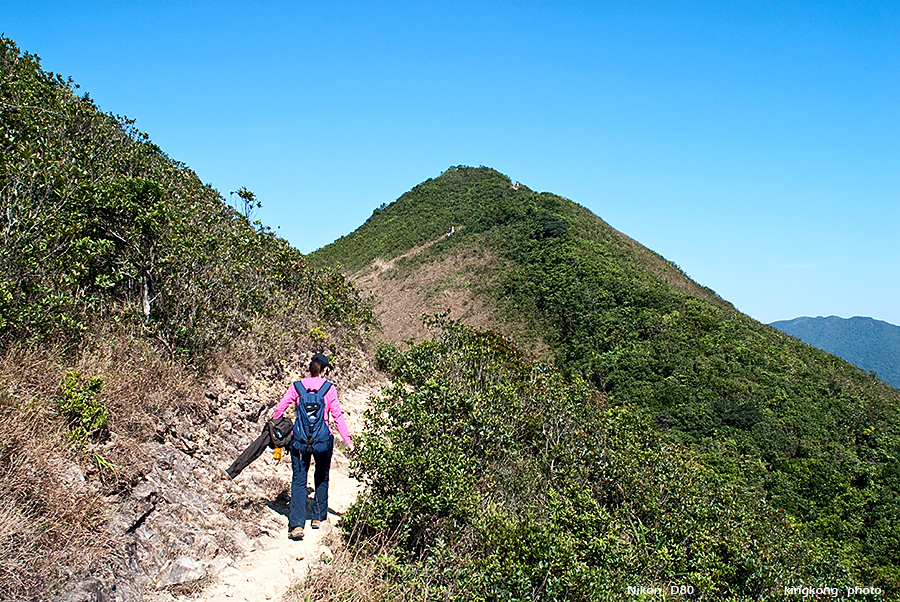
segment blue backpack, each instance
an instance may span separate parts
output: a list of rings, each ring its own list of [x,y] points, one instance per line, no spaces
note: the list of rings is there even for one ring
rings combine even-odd
[[[297,417],[293,426],[291,448],[300,453],[322,453],[328,450],[333,444],[333,437],[328,426],[325,414],[325,395],[331,386],[330,382],[326,381],[318,390],[306,389],[301,382],[297,381],[294,386],[299,396],[297,404]]]

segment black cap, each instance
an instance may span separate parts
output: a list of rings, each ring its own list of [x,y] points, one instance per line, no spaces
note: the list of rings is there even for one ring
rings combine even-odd
[[[311,361],[318,361],[322,368],[329,367],[329,360],[324,354],[320,353],[316,353],[311,359]]]

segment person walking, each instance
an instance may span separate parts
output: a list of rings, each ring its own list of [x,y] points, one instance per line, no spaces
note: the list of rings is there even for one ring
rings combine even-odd
[[[291,404],[298,406],[300,398],[300,390],[317,392],[328,386],[324,396],[324,418],[329,435],[325,452],[311,452],[299,451],[296,445],[291,444],[292,477],[289,519],[289,538],[293,540],[303,540],[304,527],[307,519],[307,483],[310,464],[315,463],[314,479],[315,495],[310,526],[314,529],[319,528],[321,522],[327,520],[329,475],[334,443],[334,437],[327,422],[330,415],[340,436],[351,451],[355,448],[342,413],[335,388],[322,376],[331,365],[325,355],[318,353],[312,357],[309,366],[309,376],[292,384],[276,407],[272,418],[277,421]],[[306,409],[297,406],[298,415]]]

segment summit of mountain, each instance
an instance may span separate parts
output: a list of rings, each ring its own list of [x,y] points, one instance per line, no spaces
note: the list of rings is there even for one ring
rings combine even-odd
[[[714,292],[691,280],[673,263],[639,244],[575,202],[547,192],[538,193],[489,168],[453,167],[379,208],[359,229],[310,255],[311,264],[336,264],[371,296],[388,344],[422,339],[421,315],[450,311],[450,319],[499,331],[576,382],[587,381],[595,388],[598,402],[636,412],[666,442],[690,450],[702,465],[738,491],[755,492],[772,507],[781,509],[809,540],[839,556],[848,574],[897,587],[900,552],[891,542],[900,536],[900,524],[894,519],[900,488],[900,393],[863,370],[742,314]]]
[[[375,312],[384,327],[383,338],[396,344],[425,335],[421,315],[450,311],[450,316],[477,327],[498,329],[529,348],[547,350],[546,332],[533,306],[524,315],[521,306],[502,290],[509,285],[507,276],[521,277],[521,259],[565,243],[575,256],[563,255],[560,260],[594,263],[611,268],[607,275],[614,280],[625,278],[697,297],[724,309],[732,307],[712,291],[691,280],[677,266],[615,229],[585,208],[568,199],[548,192],[538,193],[490,168],[457,166],[419,184],[392,203],[376,208],[370,218],[354,231],[308,256],[312,265],[336,265],[374,300]]]
[[[900,326],[869,317],[856,316],[851,318],[844,318],[836,316],[820,317],[800,317],[790,320],[773,322],[770,325],[815,347],[838,356],[864,370],[876,373],[882,380],[896,388],[900,388]]]

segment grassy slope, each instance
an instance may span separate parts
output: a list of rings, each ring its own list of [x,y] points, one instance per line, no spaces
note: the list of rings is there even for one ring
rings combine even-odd
[[[439,178],[426,180],[389,205],[375,210],[370,218],[356,230],[310,255],[310,262],[320,266],[340,264],[345,273],[354,273],[371,264],[377,259],[389,260],[442,236],[453,225],[458,231],[434,251],[443,252],[458,245],[472,245],[472,236],[478,236],[497,225],[521,219],[526,214],[537,219],[546,232],[558,216],[569,222],[578,222],[587,237],[606,242],[617,249],[621,257],[626,256],[676,286],[718,303],[724,303],[713,292],[697,285],[683,274],[676,266],[617,231],[586,209],[566,199],[550,194],[536,194],[522,184],[515,190],[509,178],[489,168],[454,167],[447,170]]]
[[[518,341],[542,349],[547,332],[538,315],[542,310],[532,306],[526,316],[521,298],[511,304],[496,294],[511,284],[505,273],[521,262],[521,253],[531,242],[522,240],[516,226],[531,221],[541,238],[561,222],[578,225],[578,239],[602,243],[604,254],[612,253],[615,263],[626,262],[641,273],[638,277],[666,282],[676,289],[692,293],[717,305],[729,306],[713,292],[694,283],[676,266],[613,228],[584,208],[568,200],[548,193],[538,194],[521,185],[515,190],[509,178],[489,168],[452,167],[437,178],[423,182],[389,205],[375,210],[370,218],[356,230],[310,255],[311,265],[337,267],[372,291],[386,291],[384,304],[391,307],[408,305],[403,297],[391,299],[391,288],[401,292],[424,286],[427,300],[417,311],[408,311],[401,333],[424,333],[418,315],[423,312],[452,307],[454,317],[467,316],[478,326],[487,326],[482,314],[491,313],[493,322],[490,326],[506,333],[515,333]],[[433,267],[441,263],[454,264],[457,270],[442,269],[444,281],[436,284],[433,278],[422,277],[422,265]],[[472,307],[495,306],[499,303],[505,306],[506,312],[473,311]],[[453,237],[444,236],[451,225],[456,229]],[[453,301],[464,298],[465,308]],[[388,265],[391,272],[379,275]],[[486,260],[494,264],[485,268]]]
[[[110,554],[103,496],[117,494],[124,498],[146,468],[142,444],[158,435],[157,426],[191,420],[188,432],[211,417],[204,397],[203,380],[220,365],[239,365],[250,372],[309,348],[334,354],[352,353],[372,316],[353,289],[333,270],[312,270],[301,253],[226,205],[216,191],[202,183],[192,171],[169,158],[126,120],[102,113],[87,96],[77,96],[71,82],[41,69],[37,57],[21,52],[10,39],[0,40],[0,266],[0,599],[21,599],[51,595],[66,579]],[[66,473],[80,467],[88,482],[81,491],[65,485]]]
[[[360,229],[317,252],[311,261],[339,262],[349,270],[358,270],[378,258],[391,259],[455,226],[458,233],[415,257],[407,269],[473,245],[485,245],[513,268],[485,276],[487,291],[509,317],[529,323],[544,339],[556,364],[569,373],[579,372],[617,404],[639,408],[670,440],[690,445],[714,471],[733,480],[737,486],[762,493],[810,537],[824,543],[838,561],[880,583],[900,588],[900,527],[897,522],[900,479],[898,416],[900,394],[847,363],[806,346],[742,314],[708,290],[690,281],[677,267],[619,233],[579,205],[554,195],[512,188],[508,178],[487,168],[452,168],[436,179],[424,182],[372,216]]]

